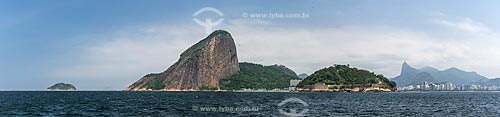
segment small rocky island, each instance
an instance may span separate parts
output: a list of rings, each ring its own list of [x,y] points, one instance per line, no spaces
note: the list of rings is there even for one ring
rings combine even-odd
[[[60,83],[56,83],[58,84],[55,84],[47,88],[47,90],[52,91],[75,91],[76,89],[76,87],[74,85],[70,84]]]

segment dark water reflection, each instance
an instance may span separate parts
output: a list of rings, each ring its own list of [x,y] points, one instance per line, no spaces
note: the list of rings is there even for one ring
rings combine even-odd
[[[0,92],[0,115],[3,116],[266,116],[271,115],[282,116],[278,109],[288,110],[291,109],[298,109],[297,111],[308,109],[306,116],[499,116],[500,98],[500,92],[443,92],[421,93],[267,93],[205,92],[96,92],[89,91],[67,92],[55,92],[35,91],[33,92]],[[282,106],[277,105],[285,99],[293,97],[299,98],[308,104],[308,107],[297,103],[293,103]]]

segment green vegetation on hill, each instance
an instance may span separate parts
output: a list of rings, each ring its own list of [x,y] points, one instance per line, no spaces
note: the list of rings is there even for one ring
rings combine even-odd
[[[150,73],[152,74],[148,74],[145,76],[143,77],[151,77],[152,79],[151,81],[146,83],[146,84],[141,87],[142,88],[150,89],[155,90],[161,90],[166,86],[163,83],[163,81],[161,77],[160,78],[161,74],[162,73]]]
[[[239,63],[240,67],[240,72],[228,78],[221,79],[219,83],[222,90],[240,90],[244,88],[247,89],[265,89],[269,90],[278,88],[279,89],[288,88],[290,80],[295,79],[299,79],[295,72],[282,65],[277,65],[265,66],[257,64],[249,63]]]
[[[396,83],[390,80],[382,75],[377,75],[372,72],[362,69],[352,68],[348,65],[334,65],[317,71],[312,74],[298,84],[298,87],[302,87],[306,85],[313,85],[317,83],[324,83],[327,85],[341,85],[349,87],[369,87],[373,84],[377,84],[377,83],[381,82],[381,86],[385,88],[392,88],[396,87]]]

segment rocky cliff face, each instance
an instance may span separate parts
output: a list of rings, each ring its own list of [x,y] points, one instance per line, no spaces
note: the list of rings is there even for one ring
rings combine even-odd
[[[136,82],[129,86],[126,90],[198,90],[206,88],[219,89],[219,80],[230,76],[239,72],[240,68],[239,67],[236,47],[234,41],[228,32],[221,30],[217,30],[204,39],[184,51],[180,56],[179,60],[162,73],[152,74],[148,74]]]

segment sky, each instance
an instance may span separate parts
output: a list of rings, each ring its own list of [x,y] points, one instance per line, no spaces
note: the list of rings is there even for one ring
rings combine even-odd
[[[272,1],[263,0],[249,1],[211,0],[205,1],[183,0],[162,1],[158,0],[139,1],[129,0],[53,0],[49,1],[29,0],[1,0],[0,5],[0,90],[44,90],[50,85],[61,82],[74,84],[79,90],[119,90],[125,88],[146,74],[163,71],[176,61],[182,51],[207,36],[206,29],[193,20],[198,19],[204,22],[207,17],[213,20],[223,19],[221,23],[212,27],[211,31],[217,29],[227,30],[231,33],[237,46],[239,61],[257,63],[266,65],[279,64],[285,65],[298,73],[312,74],[316,70],[336,64],[346,64],[375,72],[391,78],[400,74],[401,64],[405,61],[417,68],[429,66],[443,70],[454,67],[467,71],[473,71],[490,78],[500,78],[500,38],[497,34],[500,28],[499,1],[443,0],[439,1],[427,0],[415,1],[373,0],[299,1],[280,0]],[[205,12],[198,15],[193,15],[199,10],[207,7],[219,10],[223,15],[219,15],[213,12]]]

